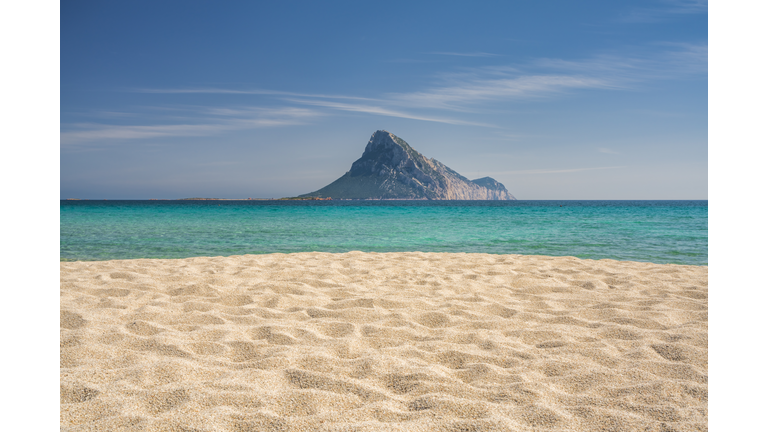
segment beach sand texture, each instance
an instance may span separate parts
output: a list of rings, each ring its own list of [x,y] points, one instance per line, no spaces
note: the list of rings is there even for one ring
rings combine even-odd
[[[68,431],[511,431],[707,431],[708,267],[538,256],[430,253],[304,253],[162,260],[135,260],[61,263],[61,322],[60,349],[61,429]]]

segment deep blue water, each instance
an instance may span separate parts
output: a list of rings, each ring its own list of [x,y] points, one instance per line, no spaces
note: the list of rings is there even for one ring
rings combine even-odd
[[[706,265],[708,258],[708,201],[61,201],[60,206],[60,260],[100,260],[146,258],[174,258],[316,251],[331,252],[363,251],[378,252],[414,251],[433,252],[470,252],[562,256],[596,259],[606,258],[649,262]]]

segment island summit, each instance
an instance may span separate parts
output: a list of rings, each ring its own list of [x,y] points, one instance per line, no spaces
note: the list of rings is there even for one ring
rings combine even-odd
[[[298,196],[304,199],[322,198],[341,199],[416,199],[439,200],[517,200],[502,184],[489,176],[471,181],[435,159],[428,159],[400,138],[384,130],[379,130],[372,135],[362,156],[353,163],[350,170],[334,182],[314,192]]]

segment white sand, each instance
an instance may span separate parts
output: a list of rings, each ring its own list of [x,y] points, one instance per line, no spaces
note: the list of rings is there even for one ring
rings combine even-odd
[[[343,254],[307,253],[183,259],[61,263],[61,430],[238,431],[489,431],[493,430],[656,431],[707,430],[707,267],[514,255],[355,252]]]

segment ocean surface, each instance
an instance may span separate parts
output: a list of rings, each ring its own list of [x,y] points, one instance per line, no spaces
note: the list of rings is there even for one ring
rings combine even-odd
[[[541,255],[699,265],[708,265],[708,201],[257,201],[60,201],[60,260],[102,260],[148,258],[176,258],[318,251],[325,252],[389,252],[412,251]]]

